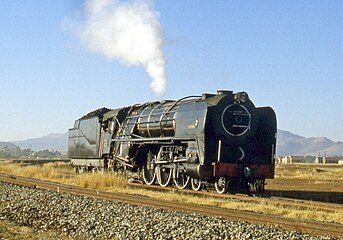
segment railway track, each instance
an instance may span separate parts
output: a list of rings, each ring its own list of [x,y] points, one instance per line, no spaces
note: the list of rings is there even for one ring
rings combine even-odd
[[[204,197],[203,196],[226,200],[233,200],[245,202],[257,203],[261,203],[262,201],[267,204],[271,204],[283,207],[294,207],[298,209],[314,209],[324,211],[329,211],[333,212],[338,211],[343,211],[343,204],[337,204],[331,203],[306,200],[302,200],[290,198],[286,198],[270,196],[258,196],[252,197],[245,194],[227,194],[219,195],[218,193],[210,191],[197,191],[184,189],[182,190],[172,187],[161,187],[157,185],[143,185],[143,183],[129,183],[130,186],[136,188],[150,189],[151,190],[165,192],[179,192],[183,194],[186,194]]]
[[[177,203],[165,200],[158,200],[147,197],[118,193],[113,193],[92,189],[87,189],[63,184],[34,179],[15,176],[4,174],[0,174],[0,181],[21,185],[28,187],[68,193],[90,197],[94,198],[120,202],[141,206],[146,206],[156,208],[160,208],[172,210],[203,214],[209,216],[220,217],[231,220],[238,221],[244,221],[258,224],[273,225],[277,225],[283,228],[301,231],[316,235],[339,237],[343,237],[343,224],[326,223],[306,220],[292,219],[272,215],[268,215],[256,213],[235,210],[225,209],[214,207],[184,203]]]
[[[141,188],[150,189],[156,191],[166,191],[170,192],[171,191],[180,192],[184,194],[189,194],[199,196],[209,196],[214,198],[234,200],[242,201],[247,202],[255,202],[257,203],[263,201],[268,204],[272,204],[281,206],[286,207],[295,207],[299,209],[314,209],[326,211],[343,211],[342,197],[339,197],[340,201],[328,201],[324,197],[309,195],[300,197],[297,192],[290,195],[287,192],[288,197],[283,197],[283,194],[276,190],[266,190],[266,194],[260,195],[254,198],[245,194],[230,194],[218,195],[217,193],[205,190],[206,191],[195,191],[187,189],[181,189],[169,187],[163,187],[156,185],[147,185],[142,183],[142,181],[136,181],[136,183],[129,183],[130,186],[136,188]],[[11,161],[14,163],[18,163],[32,165],[42,165],[48,163],[56,162],[61,163],[70,163],[70,159],[42,159],[38,160],[22,159],[12,159]],[[309,199],[317,199],[315,200],[307,200]]]

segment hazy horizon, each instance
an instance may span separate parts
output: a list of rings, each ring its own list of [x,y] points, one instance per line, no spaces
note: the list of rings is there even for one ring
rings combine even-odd
[[[41,136],[31,137],[30,137],[23,139],[8,140],[4,140],[0,139],[0,142],[7,142],[11,143],[15,142],[28,140],[31,139],[39,139],[45,137],[47,137],[53,135],[61,135],[68,134],[68,129],[67,131],[58,133],[59,132],[53,132],[47,133]],[[343,142],[343,141],[336,141],[327,137],[328,136],[304,136],[297,133],[292,132],[287,130],[281,129],[278,128],[278,131],[282,131],[291,133],[291,134],[306,138],[327,138],[335,142]]]

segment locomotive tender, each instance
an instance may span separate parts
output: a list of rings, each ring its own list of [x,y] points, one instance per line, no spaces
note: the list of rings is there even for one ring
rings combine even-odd
[[[265,178],[274,178],[274,161],[277,129],[275,112],[269,107],[255,107],[246,92],[236,92],[222,90],[214,94],[202,94],[202,96],[190,96],[174,101],[169,100],[145,103],[122,108],[114,109],[101,108],[89,113],[75,121],[74,128],[69,130],[68,155],[71,159],[71,163],[77,172],[101,170],[121,171],[126,170],[137,173],[143,180],[145,184],[151,185],[157,181],[160,186],[165,187],[174,183],[178,188],[183,189],[191,185],[192,189],[199,190],[204,186],[214,186],[218,193],[243,189],[249,192],[260,192],[264,190]]]

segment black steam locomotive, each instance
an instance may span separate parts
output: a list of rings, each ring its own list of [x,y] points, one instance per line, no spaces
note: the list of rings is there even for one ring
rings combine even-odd
[[[75,121],[74,128],[69,130],[69,147],[68,154],[72,164],[77,172],[103,170],[136,172],[146,184],[151,185],[157,181],[160,186],[165,187],[173,183],[182,190],[190,185],[192,189],[199,190],[204,186],[215,186],[216,191],[220,193],[245,189],[249,192],[260,192],[264,190],[265,178],[274,178],[274,160],[277,128],[275,111],[269,107],[255,107],[246,92],[217,91],[217,94],[204,94],[200,96],[190,96],[174,101],[169,100],[145,103],[117,109],[101,108],[89,113]]]

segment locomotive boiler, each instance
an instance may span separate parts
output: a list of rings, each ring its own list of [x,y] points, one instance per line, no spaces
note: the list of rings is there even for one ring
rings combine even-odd
[[[183,189],[189,186],[196,191],[205,186],[214,186],[218,193],[243,189],[249,192],[260,192],[264,190],[265,184],[265,178],[274,178],[274,161],[277,129],[275,113],[271,107],[256,107],[250,99],[246,92],[235,92],[222,90],[214,94],[205,93],[200,96],[190,96],[175,100],[170,100],[151,102],[115,109],[101,108],[89,113],[75,121],[73,128],[69,130],[69,138],[68,153],[71,163],[78,172],[103,170],[136,172],[138,176],[148,185],[157,183],[163,187],[173,184],[178,188]]]

